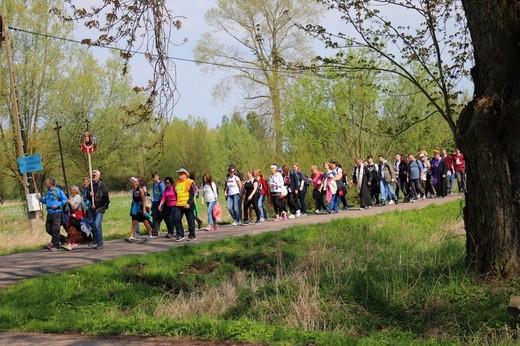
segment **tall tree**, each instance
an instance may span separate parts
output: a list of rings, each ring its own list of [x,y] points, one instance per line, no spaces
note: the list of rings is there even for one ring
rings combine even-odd
[[[287,83],[290,77],[290,72],[303,63],[308,63],[311,57],[309,38],[297,29],[296,24],[304,24],[317,18],[322,10],[314,0],[253,0],[249,1],[233,0],[219,0],[217,7],[209,10],[206,15],[206,20],[213,31],[205,33],[197,44],[195,54],[197,60],[206,61],[212,64],[204,66],[207,72],[217,68],[222,68],[233,71],[217,86],[221,94],[226,92],[231,85],[241,87],[246,95],[250,109],[260,115],[266,115],[275,138],[277,154],[283,153],[283,132],[282,111]]]
[[[456,138],[458,144],[465,154],[468,170],[468,191],[464,215],[467,234],[467,261],[470,266],[483,273],[497,274],[501,276],[511,276],[520,274],[520,141],[518,137],[520,130],[520,69],[518,63],[520,59],[520,13],[518,1],[462,0],[473,44],[475,64],[471,73],[475,87],[474,97],[461,114],[457,125]]]
[[[464,212],[464,217],[467,235],[467,265],[478,272],[499,277],[508,277],[520,274],[520,142],[517,137],[520,126],[519,105],[520,83],[518,63],[520,56],[520,16],[517,1],[453,0],[399,1],[395,0],[361,1],[323,0],[332,9],[340,12],[342,17],[354,32],[351,36],[331,33],[321,26],[309,26],[305,29],[324,40],[329,47],[365,47],[375,52],[390,63],[390,71],[406,78],[428,99],[430,108],[442,116],[449,126],[459,147],[465,153],[468,175],[468,192]],[[466,66],[472,53],[471,44],[474,52],[475,66],[471,73],[475,87],[475,96],[458,118],[457,111],[459,104],[457,84],[466,73]],[[406,19],[416,26],[396,25],[391,13],[407,14]],[[365,68],[376,69],[381,68],[368,63]],[[382,10],[394,10],[385,16]],[[467,37],[469,29],[473,43]]]

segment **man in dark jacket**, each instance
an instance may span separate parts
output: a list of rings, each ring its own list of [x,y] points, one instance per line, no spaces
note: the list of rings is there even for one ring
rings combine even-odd
[[[101,179],[101,174],[99,170],[92,170],[92,183],[89,188],[90,214],[92,222],[92,229],[94,245],[93,248],[98,250],[103,249],[102,221],[106,210],[109,206],[110,201],[108,189],[105,183]]]

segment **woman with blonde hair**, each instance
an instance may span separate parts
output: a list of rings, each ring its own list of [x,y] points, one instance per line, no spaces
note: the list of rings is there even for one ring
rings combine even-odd
[[[269,180],[269,187],[270,191],[271,199],[276,215],[273,221],[280,221],[285,219],[287,214],[287,210],[280,199],[282,194],[282,188],[284,185],[284,180],[281,174],[277,171],[277,166],[273,164],[270,167],[271,174]]]
[[[82,232],[81,224],[81,220],[86,217],[85,210],[85,205],[79,189],[77,186],[74,185],[70,187],[70,196],[67,202],[69,206],[69,221],[66,226],[67,235],[66,239],[65,244],[62,245],[62,248],[69,251],[76,247],[78,243],[82,243],[88,241],[90,234]]]

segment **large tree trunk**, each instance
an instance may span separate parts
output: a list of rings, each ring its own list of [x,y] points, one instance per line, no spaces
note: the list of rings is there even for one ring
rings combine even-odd
[[[520,19],[520,2],[515,0],[462,0],[474,46],[475,66],[471,71],[475,86],[475,97],[462,113],[459,119],[456,136],[457,144],[466,157],[468,179],[468,191],[464,213],[464,217],[467,234],[467,259],[468,265],[481,273],[494,276],[507,277],[520,274]]]

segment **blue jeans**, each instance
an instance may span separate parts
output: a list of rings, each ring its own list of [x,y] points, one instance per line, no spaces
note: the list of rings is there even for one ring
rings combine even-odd
[[[94,242],[98,244],[99,245],[103,245],[102,224],[104,213],[98,213],[92,209],[91,214],[93,223],[92,228],[93,238]]]
[[[380,184],[381,190],[381,203],[386,203],[387,198],[389,198],[392,200],[397,201],[397,197],[395,193],[392,184],[385,181],[387,180],[382,179]]]
[[[239,207],[240,203],[240,194],[236,194],[232,195],[227,196],[227,207],[230,214],[234,221],[239,222],[240,222],[240,211]]]
[[[267,218],[266,212],[263,206],[264,201],[265,197],[265,196],[260,194],[258,202],[258,206],[260,214],[260,218],[265,219]]]
[[[330,211],[328,212],[337,212],[338,210],[337,195],[338,194],[333,194],[330,201],[328,210]]]
[[[213,209],[217,202],[216,199],[215,201],[207,202],[206,203],[208,215],[208,225],[214,224],[215,225],[217,224],[217,220],[216,219],[213,215]]]
[[[449,182],[449,191],[452,192],[453,190],[454,181],[456,176],[455,173],[453,173],[450,175]]]

